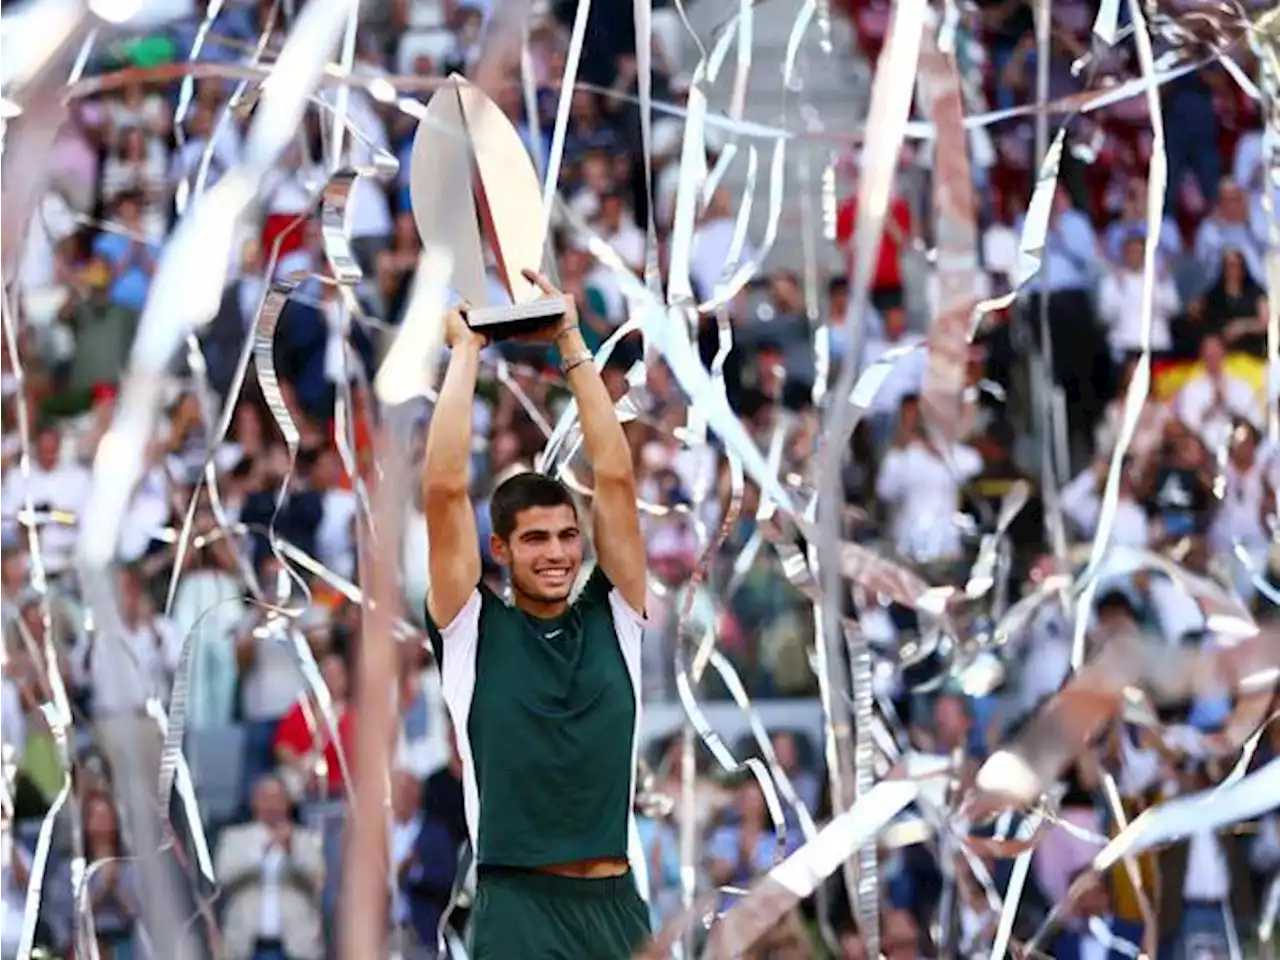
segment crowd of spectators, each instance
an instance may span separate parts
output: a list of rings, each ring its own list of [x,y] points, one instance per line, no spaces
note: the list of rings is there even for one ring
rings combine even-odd
[[[327,122],[312,111],[236,244],[220,309],[199,335],[205,371],[179,364],[118,545],[123,636],[106,638],[89,625],[72,560],[96,458],[167,233],[185,202],[237,164],[248,117],[224,80],[200,79],[184,100],[179,83],[126,82],[70,104],[13,290],[16,355],[4,340],[3,493],[4,767],[12,798],[4,835],[4,956],[15,947],[40,820],[64,783],[58,744],[44,712],[58,673],[72,700],[75,799],[56,829],[36,941],[67,956],[82,920],[72,897],[70,817],[79,817],[90,871],[86,897],[102,957],[162,956],[139,920],[145,894],[108,749],[113,736],[161,737],[146,711],[186,668],[186,747],[213,852],[222,954],[231,959],[322,958],[333,946],[344,825],[344,759],[357,718],[347,699],[362,628],[360,610],[339,584],[358,580],[358,477],[370,471],[369,403],[356,388],[354,463],[335,443],[334,401],[348,377],[367,378],[385,345],[375,329],[352,333],[357,364],[345,365],[333,286],[304,281],[282,314],[274,355],[302,444],[293,464],[251,371],[224,439],[212,447],[210,405],[228,402],[240,354],[271,279],[326,271],[314,197],[325,176]],[[1149,121],[1139,96],[1073,125],[1039,275],[976,343],[967,366],[972,395],[963,446],[943,452],[921,422],[922,350],[900,360],[853,438],[844,472],[849,535],[941,582],[959,583],[1014,483],[1030,483],[1030,499],[1009,530],[1012,563],[996,595],[1012,601],[1050,569],[1045,506],[1027,444],[1039,412],[1022,357],[1039,341],[1042,298],[1069,446],[1059,504],[1071,542],[1088,543],[1097,529],[1139,332]],[[1274,616],[1275,519],[1280,453],[1264,440],[1275,397],[1265,392],[1264,160],[1256,110],[1214,65],[1163,84],[1171,178],[1155,277],[1156,384],[1122,462],[1113,544],[1163,554],[1239,596],[1265,620]],[[740,513],[699,586],[690,577],[730,498],[731,474],[713,444],[687,443],[688,407],[665,364],[649,362],[640,417],[628,425],[643,500],[662,509],[644,514],[652,580],[643,682],[647,703],[672,703],[677,641],[710,627],[751,697],[814,700],[812,612],[755,526],[758,491],[747,483]],[[572,208],[639,273],[652,215],[666,264],[684,124],[669,115],[655,121],[653,211],[647,209],[638,110],[624,95],[637,88],[630,13],[592,17],[570,118],[560,185]],[[1058,819],[1036,851],[1015,935],[1026,937],[1117,826],[1100,799],[1104,772],[1116,774],[1126,813],[1223,778],[1228,768],[1207,747],[1232,703],[1208,699],[1163,710],[1156,730],[1116,724],[1061,784]],[[451,891],[464,835],[459,764],[426,648],[401,644],[393,801],[391,922],[408,956],[425,955]],[[816,442],[814,329],[799,276],[767,267],[727,309],[735,343],[724,368],[728,399],[763,451],[780,439],[782,475],[804,476]],[[914,751],[962,757],[962,781],[1069,673],[1073,610],[1038,615],[1015,645],[1005,686],[983,697],[911,671],[881,671],[877,696]],[[1219,835],[1195,834],[1141,864],[1168,957],[1225,956],[1233,937],[1246,941],[1280,857],[1280,822],[1274,814]],[[915,845],[882,851],[885,956],[987,955],[996,925],[984,878],[1005,889],[1012,863]],[[420,247],[407,196],[413,120],[351,90],[349,162],[386,150],[402,161],[395,183],[358,182],[350,227],[365,312],[397,326],[411,298]],[[928,152],[905,159],[874,276],[869,340],[846,355],[847,279],[830,277],[818,322],[829,330],[833,366],[865,366],[924,337],[907,288],[916,279],[933,291]],[[488,493],[507,475],[532,463],[565,401],[545,355],[511,350],[508,385],[488,373],[477,404],[472,473],[478,525],[486,530]],[[474,69],[491,12],[488,2],[398,1],[369,8],[357,50],[364,67],[427,76]],[[725,777],[700,753],[695,804],[701,888],[745,886],[773,865],[779,844],[755,782]],[[1033,124],[1015,120],[970,139],[981,208],[979,292],[1001,291],[1016,271],[1017,233],[1034,176]],[[1027,103],[1035,95],[1030,6],[995,0],[963,13],[960,50],[968,112]],[[1197,606],[1162,572],[1107,575],[1088,614],[1094,642],[1127,628],[1172,647],[1216,642]],[[1079,896],[1050,951],[1056,957],[1120,956],[1110,936],[1138,939],[1143,920],[1131,878],[1116,872]],[[520,85],[504,87],[497,100],[544,167],[567,49],[566,5],[535,16],[529,31],[538,118],[527,117]],[[583,238],[562,227],[553,236],[557,272],[594,348],[627,317],[617,278],[590,257]],[[758,957],[822,956],[817,928],[829,923],[844,959],[868,955],[838,880],[774,930]],[[682,805],[668,815],[641,814],[655,924],[680,909]],[[734,198],[720,189],[700,211],[689,268],[696,291],[709,296],[725,274],[734,234]],[[809,730],[775,731],[776,758],[819,823],[831,813],[820,743]],[[204,43],[203,59],[243,61],[265,31],[282,32],[277,6],[224,6]],[[204,11],[192,19],[94,55],[96,72],[188,58]],[[913,611],[855,590],[861,628],[889,662],[927,632]],[[1091,4],[1056,2],[1051,96],[1084,89],[1067,65],[1088,48]],[[405,610],[418,620],[425,595],[425,534],[419,503],[406,506]],[[198,494],[192,548],[169,604],[174,537],[211,459],[220,503]],[[655,47],[654,97],[681,104],[690,86],[677,46]],[[682,753],[677,740],[652,744],[653,793],[680,798]],[[889,5],[870,0],[850,9],[864,57],[877,56]],[[640,344],[625,340],[604,375],[618,397]],[[269,529],[334,576],[314,576],[269,548]],[[1124,44],[1099,61],[1093,80],[1135,75]],[[704,316],[696,344],[709,367],[720,343],[717,317]],[[292,620],[246,598],[246,571],[269,602],[306,608]],[[836,224],[842,251],[850,254],[856,210],[848,198]],[[785,851],[802,844],[801,817],[786,810]],[[1280,745],[1272,728],[1254,763],[1274,758]],[[942,901],[955,905],[949,930],[934,925]],[[700,694],[723,699],[726,684],[709,676]],[[298,670],[313,660],[323,687]]]

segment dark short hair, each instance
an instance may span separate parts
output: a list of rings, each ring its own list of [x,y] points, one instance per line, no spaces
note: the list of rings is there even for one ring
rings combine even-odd
[[[1128,594],[1118,588],[1104,592],[1098,599],[1095,606],[1098,613],[1109,612],[1124,613],[1136,619],[1139,614]]]
[[[491,526],[494,534],[501,540],[508,540],[516,528],[518,515],[528,509],[549,507],[568,506],[576,511],[576,507],[568,489],[556,479],[541,473],[527,472],[514,475],[503,482],[493,492],[490,507]]]

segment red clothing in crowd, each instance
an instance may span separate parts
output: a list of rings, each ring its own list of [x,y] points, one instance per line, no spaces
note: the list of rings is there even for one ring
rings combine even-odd
[[[894,197],[891,201],[880,246],[878,259],[870,288],[875,291],[899,289],[902,285],[900,237],[904,240],[909,238],[911,229],[911,213],[906,201],[899,197]],[[837,209],[837,242],[848,257],[848,275],[851,282],[853,277],[853,249],[852,242],[857,216],[857,195],[844,199]]]
[[[325,744],[325,759],[327,766],[328,791],[331,795],[343,793],[344,785],[341,765],[336,747],[330,738],[328,728],[320,714],[316,714],[317,727],[314,738],[300,703],[296,703],[280,721],[276,729],[273,746],[277,752],[283,745],[301,757],[314,752],[321,744]],[[354,737],[352,712],[344,707],[338,717],[338,734],[348,764],[352,764]]]
[[[305,247],[307,238],[306,223],[293,224],[298,220],[299,213],[270,213],[265,217],[261,234],[262,254],[265,259],[270,258],[276,241],[283,237],[278,255],[281,257]]]

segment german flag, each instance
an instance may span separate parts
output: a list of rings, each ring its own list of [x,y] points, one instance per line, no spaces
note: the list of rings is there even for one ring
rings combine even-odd
[[[1153,361],[1152,374],[1152,392],[1155,397],[1166,402],[1172,400],[1186,383],[1203,372],[1203,365],[1197,360],[1170,359]],[[1228,356],[1225,362],[1225,369],[1228,374],[1249,383],[1261,396],[1266,391],[1267,373],[1266,361],[1253,355],[1235,353]]]

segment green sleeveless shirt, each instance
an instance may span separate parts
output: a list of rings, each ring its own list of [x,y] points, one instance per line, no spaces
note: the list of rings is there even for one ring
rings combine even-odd
[[[534,617],[506,603],[481,583],[453,622],[440,629],[427,615],[428,631],[442,675],[443,696],[453,723],[464,770],[464,806],[477,863],[482,866],[532,867],[600,857],[626,857],[635,830],[632,809],[640,708],[640,665],[643,616],[629,607],[598,566],[564,615],[548,619]]]

